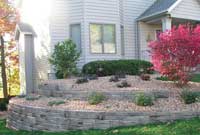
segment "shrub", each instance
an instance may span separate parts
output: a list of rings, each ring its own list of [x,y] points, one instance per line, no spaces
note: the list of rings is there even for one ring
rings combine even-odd
[[[200,93],[198,92],[194,92],[186,90],[183,90],[181,93],[181,97],[185,104],[191,104],[196,102],[200,96]]]
[[[7,99],[0,99],[0,111],[6,111],[7,110],[7,106],[9,102],[9,100]]]
[[[87,83],[89,81],[87,77],[83,77],[78,79],[77,79],[76,83],[79,84]]]
[[[30,95],[26,97],[27,102],[28,101],[33,101],[38,100],[42,97],[40,96]]]
[[[169,81],[169,79],[167,77],[163,76],[159,77],[157,77],[156,80],[165,81]]]
[[[54,51],[49,60],[51,64],[55,67],[56,74],[58,77],[59,78],[66,78],[66,77],[71,75],[77,72],[76,63],[80,56],[80,54],[81,53],[77,52],[76,45],[71,41],[73,40],[65,40],[65,41],[57,43],[55,46],[55,47]]]
[[[90,94],[88,98],[88,103],[91,105],[96,105],[100,103],[104,100],[105,100],[105,97],[103,93],[95,92],[94,92]]]
[[[150,81],[151,78],[150,75],[146,74],[142,74],[141,73],[140,78],[145,81]]]
[[[87,75],[88,80],[97,80],[98,78],[98,76],[94,74],[92,75]]]
[[[120,83],[116,85],[118,86],[116,87],[120,88],[124,88],[131,87],[131,85],[125,80]]]
[[[48,101],[48,106],[57,106],[63,104],[65,104],[65,101],[50,101],[49,103]]]
[[[153,101],[156,99],[151,95],[143,93],[139,93],[135,95],[133,100],[135,103],[136,104],[140,106],[152,106],[153,105]]]
[[[150,62],[139,60],[113,60],[111,61],[97,61],[91,62],[85,65],[84,66],[82,70],[83,73],[86,74],[95,74],[99,76],[106,76],[115,75],[121,73],[131,75],[139,75],[141,70],[141,69],[146,73],[153,73],[153,71],[151,69],[152,65],[153,66]]]
[[[108,80],[111,82],[119,82],[119,77],[117,76],[113,76]]]
[[[196,28],[193,27],[188,25],[179,25],[179,27],[177,28],[172,28],[172,29],[161,34],[158,40],[151,42],[149,46],[151,49],[151,56],[152,62],[154,65],[154,69],[162,74],[162,75],[167,77],[172,81],[178,82],[180,84],[187,84],[191,77],[194,71],[198,69],[198,65],[200,65],[200,25],[196,26]]]

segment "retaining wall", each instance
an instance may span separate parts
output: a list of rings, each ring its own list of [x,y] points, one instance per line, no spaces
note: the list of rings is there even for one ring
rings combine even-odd
[[[200,112],[150,112],[146,113],[142,112],[99,112],[77,111],[62,110],[50,109],[41,108],[26,106],[15,103],[11,101],[9,105],[7,124],[8,127],[14,129],[28,130],[30,131],[34,130],[47,131],[54,131],[54,132],[70,130],[75,130],[98,129],[105,129],[113,127],[126,126],[134,125],[151,123],[164,122],[172,121],[180,119],[187,119],[200,116]]]

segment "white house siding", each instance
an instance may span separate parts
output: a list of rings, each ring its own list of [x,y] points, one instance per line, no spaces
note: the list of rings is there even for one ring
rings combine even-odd
[[[171,16],[175,18],[189,19],[192,20],[200,20],[200,1],[198,0],[184,0],[172,11]]]
[[[53,5],[54,5],[52,10],[51,23],[50,27],[51,31],[51,49],[53,53],[54,45],[57,43],[61,41],[63,41],[70,38],[70,25],[73,24],[80,24],[81,26],[81,32],[82,30],[81,37],[82,43],[84,42],[84,38],[83,37],[84,33],[83,20],[83,0],[54,0]],[[81,58],[80,59],[78,63],[78,65],[79,67],[83,65],[85,60],[84,44],[81,44],[82,50]]]
[[[160,24],[161,25],[157,24],[159,25],[148,24],[143,22],[140,22],[139,25],[139,29],[140,33],[139,31],[140,45],[140,58],[144,60],[150,60],[149,53],[149,49],[148,44],[151,40],[152,41],[156,39],[156,30],[162,30],[162,25]]]
[[[125,58],[130,59],[136,58],[136,24],[137,21],[136,20],[148,7],[152,5],[155,0],[124,0],[123,4],[124,8],[123,7],[124,11],[123,15],[124,17],[124,26],[125,48]]]
[[[129,58],[131,59],[135,58],[136,38],[136,28],[135,24],[136,22],[136,18],[146,10],[155,0],[54,0],[53,7],[50,30],[51,28],[51,43],[52,47],[51,49],[53,52],[54,45],[58,42],[63,40],[69,38],[69,30],[70,32],[69,25],[72,24],[81,23],[82,47],[82,55],[79,62],[80,67],[87,63],[91,61],[107,59],[105,60],[122,59],[121,52],[121,36],[120,25],[124,25],[125,49],[125,58]],[[90,51],[90,34],[89,27],[91,23],[108,24],[115,24],[116,28],[116,38],[117,54],[92,54]]]
[[[84,40],[86,57],[85,62],[87,63],[91,61],[100,60],[104,60],[104,59],[108,60],[119,59],[121,58],[120,36],[120,17],[119,0],[84,0],[84,34],[85,42]],[[115,54],[92,54],[90,51],[90,34],[89,27],[91,23],[106,24],[114,24],[116,27],[116,39],[117,53]]]
[[[124,0],[119,0],[119,4],[120,12],[120,22],[122,26],[124,22]]]

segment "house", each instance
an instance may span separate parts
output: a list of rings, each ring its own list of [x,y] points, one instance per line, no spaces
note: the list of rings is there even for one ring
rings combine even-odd
[[[21,14],[21,22],[17,25],[16,32],[16,40],[18,41],[20,57],[20,67],[21,91],[25,91],[28,93],[36,91],[39,82],[52,78],[54,72],[52,66],[49,64],[48,59],[53,50],[56,43],[70,38],[76,43],[77,47],[81,52],[81,57],[77,65],[81,67],[85,64],[91,61],[100,60],[127,59],[142,59],[149,60],[148,47],[148,42],[156,39],[160,32],[169,29],[174,25],[177,25],[181,23],[188,23],[197,24],[200,20],[200,4],[199,0],[18,0],[17,5]]]

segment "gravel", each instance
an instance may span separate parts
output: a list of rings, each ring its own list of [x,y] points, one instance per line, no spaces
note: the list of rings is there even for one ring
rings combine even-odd
[[[188,105],[185,105],[182,100],[178,97],[171,97],[167,99],[159,99],[156,101],[155,101],[153,106],[144,107],[138,106],[134,103],[129,101],[107,100],[97,105],[89,105],[87,101],[73,100],[64,100],[60,98],[51,98],[43,97],[38,100],[34,101],[28,101],[24,98],[15,98],[11,100],[11,102],[16,103],[22,105],[30,106],[35,107],[39,107],[53,109],[59,109],[80,111],[101,111],[110,112],[114,111],[141,112],[169,112],[192,111],[200,111],[200,103],[196,103]],[[65,101],[65,104],[63,104],[56,106],[50,107],[52,106],[48,106],[48,102],[50,102],[51,101]]]
[[[70,90],[76,91],[95,91],[93,90],[100,91],[104,91],[102,92],[111,91],[145,91],[160,90],[179,91],[183,89],[179,87],[178,87],[172,82],[168,82],[157,80],[155,78],[156,76],[154,75],[152,76],[151,77],[151,81],[144,81],[139,78],[141,77],[135,76],[127,76],[127,78],[125,79],[121,79],[121,81],[126,80],[131,86],[132,87],[123,88],[119,88],[118,89],[117,84],[121,82],[114,83],[116,82],[109,82],[109,79],[112,77],[101,77],[97,79],[99,80],[92,80],[87,83],[81,84],[76,84],[76,79],[59,80],[45,81],[44,84],[54,84],[59,86],[63,86],[61,87],[64,88],[67,86],[70,87]],[[194,83],[190,82],[186,88],[191,90],[200,91],[200,83]]]
[[[120,81],[127,80],[131,87],[125,88],[119,88],[115,85],[119,83],[109,82],[110,77],[102,77],[97,80],[92,80],[88,83],[80,84],[76,84],[76,79],[58,80],[49,81],[45,81],[44,84],[54,84],[62,86],[64,89],[66,85],[71,86],[70,91],[88,91],[86,92],[95,91],[104,91],[102,92],[111,91],[141,91],[164,90],[168,90],[171,92],[169,98],[163,99],[158,99],[155,101],[153,106],[145,107],[138,106],[134,103],[130,101],[110,100],[103,101],[101,104],[95,105],[89,105],[88,101],[75,100],[71,100],[60,98],[54,98],[42,97],[38,100],[32,101],[28,101],[24,98],[13,98],[10,102],[28,106],[39,107],[43,107],[51,109],[59,109],[81,111],[79,110],[88,111],[101,111],[110,112],[114,111],[141,112],[166,112],[195,111],[200,111],[200,103],[196,103],[188,105],[184,104],[179,95],[179,94],[183,88],[178,87],[172,82],[166,82],[154,79],[157,76],[151,76],[151,81],[143,81],[137,76],[127,76],[126,80],[125,78]],[[190,90],[200,91],[200,83],[194,83],[190,82],[186,88]],[[65,103],[57,106],[48,106],[48,103],[52,101],[65,101]]]

